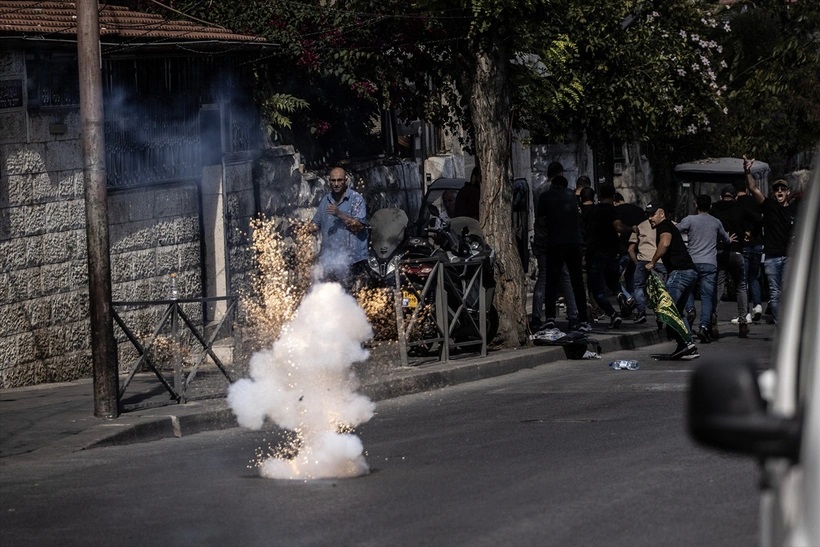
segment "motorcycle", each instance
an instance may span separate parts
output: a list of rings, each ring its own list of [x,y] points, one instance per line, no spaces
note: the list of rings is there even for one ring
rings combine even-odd
[[[495,252],[486,244],[477,221],[463,216],[449,221],[434,208],[427,211],[426,224],[421,231],[424,235],[408,235],[408,222],[406,213],[399,209],[383,209],[376,212],[370,220],[371,246],[368,261],[371,288],[380,288],[400,291],[401,307],[405,322],[410,325],[409,331],[412,347],[429,351],[438,349],[438,342],[429,342],[443,337],[436,309],[437,281],[431,277],[437,265],[441,264],[448,314],[446,323],[450,328],[449,338],[455,343],[480,339],[480,300],[483,292],[487,317],[487,339],[491,340],[498,331],[498,314],[493,302],[495,286],[493,271]],[[483,267],[483,275],[479,284],[476,274],[479,265]],[[399,282],[397,287],[397,269]]]
[[[436,288],[429,285],[436,262],[443,259],[442,253],[426,238],[408,235],[408,217],[402,209],[380,209],[374,213],[369,222],[370,238],[370,247],[368,259],[368,269],[369,277],[366,290],[359,293],[375,304],[364,306],[375,329],[377,339],[394,339],[396,335],[396,317],[392,307],[400,305],[405,324],[409,324],[408,337],[415,348],[415,341],[439,338],[435,309]],[[420,350],[432,350],[435,344],[418,344]],[[399,298],[401,302],[395,302],[395,298]]]

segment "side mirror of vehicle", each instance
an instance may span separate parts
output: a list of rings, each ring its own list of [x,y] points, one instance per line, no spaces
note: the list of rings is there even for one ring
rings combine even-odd
[[[749,362],[708,362],[697,368],[692,376],[689,390],[688,421],[690,435],[698,442],[713,448],[764,458],[781,457],[797,461],[799,456],[801,422],[800,418],[786,418],[767,413],[766,404],[761,394],[754,368]]]

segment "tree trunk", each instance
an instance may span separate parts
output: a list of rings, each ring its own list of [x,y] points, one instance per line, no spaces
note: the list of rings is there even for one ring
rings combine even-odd
[[[511,122],[511,101],[508,74],[509,55],[499,37],[489,39],[476,55],[475,70],[470,98],[475,139],[476,156],[481,170],[481,192],[480,221],[488,242],[498,254],[495,275],[497,285],[495,302],[500,318],[498,338],[502,345],[509,347],[524,345],[527,341],[527,321],[525,305],[524,273],[514,241],[512,226],[512,189],[508,174],[512,133]]]

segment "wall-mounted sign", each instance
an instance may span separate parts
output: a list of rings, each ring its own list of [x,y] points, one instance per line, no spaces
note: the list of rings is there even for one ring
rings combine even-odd
[[[18,108],[23,106],[23,79],[9,79],[7,80],[0,80],[0,109]]]

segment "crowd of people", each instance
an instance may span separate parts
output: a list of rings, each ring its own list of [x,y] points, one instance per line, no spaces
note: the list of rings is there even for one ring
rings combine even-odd
[[[722,189],[716,204],[707,194],[696,196],[697,211],[674,223],[672,210],[665,205],[649,204],[644,208],[626,202],[611,183],[598,186],[597,195],[588,176],[579,177],[572,191],[561,164],[553,161],[548,168],[549,187],[539,195],[535,209],[532,250],[537,266],[530,321],[532,332],[555,328],[559,294],[563,296],[569,331],[591,332],[591,323],[608,316],[609,328],[618,329],[627,318],[638,324],[646,323],[648,307],[647,289],[653,275],[661,280],[680,317],[682,328],[666,330],[678,341],[671,358],[688,359],[699,357],[695,339],[705,345],[720,338],[716,312],[729,278],[734,288],[738,316],[731,321],[737,325],[739,337],[747,337],[752,323],[760,320],[763,313],[762,301],[761,264],[768,289],[769,313],[776,324],[790,238],[797,211],[797,200],[792,199],[790,186],[783,178],[773,182],[771,196],[764,195],[752,173],[753,159],[743,159],[745,177]],[[326,279],[345,283],[366,266],[367,252],[366,210],[364,197],[348,187],[347,172],[337,166],[329,173],[330,192],[324,197],[312,221],[313,228],[323,234],[319,262]],[[476,167],[464,189],[449,197],[447,211],[450,215],[479,217],[480,172]],[[700,298],[700,314],[695,310],[695,295]]]
[[[563,293],[570,330],[591,331],[590,322],[607,315],[610,328],[618,329],[626,318],[638,324],[647,322],[647,286],[652,274],[661,280],[680,317],[680,329],[667,328],[668,334],[678,342],[670,357],[674,359],[691,359],[700,356],[695,340],[707,345],[720,337],[716,311],[730,279],[734,289],[738,316],[731,321],[737,325],[739,338],[748,336],[750,324],[760,320],[763,313],[760,271],[762,263],[768,289],[769,312],[776,324],[789,242],[798,207],[784,178],[772,183],[772,196],[765,197],[751,171],[754,160],[744,158],[745,177],[722,189],[716,204],[708,195],[696,196],[697,212],[674,222],[672,208],[654,203],[643,208],[626,202],[610,183],[598,187],[597,197],[587,176],[578,177],[575,191],[570,190],[560,162],[553,162],[548,168],[549,188],[538,197],[532,246],[538,267],[532,302],[531,328],[534,332],[555,327],[557,292]],[[695,309],[695,296],[701,301],[700,314]]]

